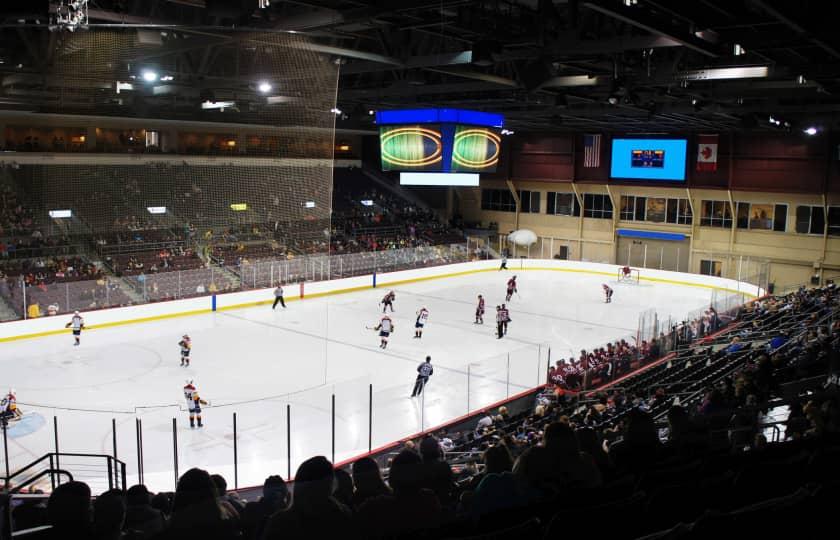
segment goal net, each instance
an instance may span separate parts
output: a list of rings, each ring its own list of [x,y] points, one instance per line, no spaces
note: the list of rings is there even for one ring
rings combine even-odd
[[[638,284],[640,280],[640,271],[637,269],[630,269],[629,274],[625,274],[623,268],[619,268],[617,271],[617,281],[627,283]]]

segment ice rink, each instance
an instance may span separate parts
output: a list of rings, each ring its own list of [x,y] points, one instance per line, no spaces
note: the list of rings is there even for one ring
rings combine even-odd
[[[331,406],[335,394],[335,459],[342,460],[367,451],[369,442],[369,387],[373,388],[372,444],[374,448],[481,408],[543,382],[550,347],[552,362],[578,351],[635,334],[639,312],[655,307],[661,315],[680,317],[709,303],[711,289],[663,283],[618,284],[608,277],[583,273],[530,270],[517,272],[489,272],[397,285],[394,318],[396,328],[387,351],[379,348],[377,333],[365,328],[376,324],[382,312],[377,303],[388,290],[380,288],[288,303],[288,310],[267,305],[84,332],[81,347],[73,347],[71,334],[0,343],[3,391],[14,387],[25,418],[11,425],[8,432],[12,471],[55,449],[53,417],[57,417],[60,452],[112,453],[112,418],[116,421],[118,458],[127,464],[130,485],[137,477],[136,417],[142,419],[144,482],[154,490],[174,488],[172,419],[176,418],[179,471],[195,466],[223,474],[233,487],[233,413],[237,419],[239,486],[260,485],[267,475],[287,473],[287,404],[291,412],[291,468],[316,453],[331,457]],[[511,320],[508,337],[495,339],[495,305],[503,303],[505,282],[511,274],[517,274],[520,293],[509,302]],[[211,403],[204,410],[204,428],[190,430],[182,390],[186,379],[193,379],[202,397]],[[436,370],[422,399],[410,398],[417,365],[429,354]],[[185,332],[193,338],[192,366],[180,368],[178,340]],[[413,339],[415,314],[423,305],[431,312],[423,339]],[[488,306],[484,326],[473,324],[477,294],[484,294]],[[613,304],[605,304],[600,284],[607,282],[615,289]],[[70,317],[56,317],[59,328]]]

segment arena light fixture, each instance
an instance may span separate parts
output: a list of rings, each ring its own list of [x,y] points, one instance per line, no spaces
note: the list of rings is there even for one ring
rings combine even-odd
[[[50,217],[54,219],[65,218],[72,218],[72,211],[69,209],[63,209],[61,210],[51,210],[48,212]]]
[[[121,91],[127,90],[131,90],[135,89],[132,83],[116,81],[115,87],[116,91],[117,94],[121,93]]]
[[[165,82],[173,81],[174,79],[175,78],[171,75],[168,75],[160,77],[160,81]]]
[[[147,207],[147,211],[151,214],[157,215],[160,214],[165,214],[166,212],[166,207],[164,206],[157,206],[153,207]]]
[[[360,200],[360,204],[364,206],[373,206],[373,200],[367,199],[363,200]]]
[[[818,133],[818,129],[814,126],[810,126],[804,130],[804,133],[810,136],[814,136]]]
[[[264,94],[270,92],[273,88],[271,84],[265,81],[263,81],[258,84],[258,87],[257,87],[260,92]]]
[[[247,203],[231,203],[230,208],[234,211],[246,211],[247,209]]]
[[[307,201],[304,203],[304,207],[307,208],[315,208],[316,204],[314,201]]]
[[[145,70],[143,71],[142,71],[141,75],[144,81],[149,82],[154,82],[158,80],[158,73],[152,70]]]

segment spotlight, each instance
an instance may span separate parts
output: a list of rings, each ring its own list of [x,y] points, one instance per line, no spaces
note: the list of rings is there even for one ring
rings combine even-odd
[[[372,116],[375,115],[375,110],[371,109],[368,110],[368,115]]]
[[[798,75],[796,78],[796,83],[800,85],[803,85],[807,83],[807,80],[804,75]]]
[[[746,54],[745,50],[741,45],[736,43],[733,47],[733,55],[736,56],[740,56]]]
[[[502,129],[500,133],[502,134],[500,135],[512,135],[516,132],[512,131],[514,130]]]
[[[619,100],[619,98],[615,96],[610,96],[608,99],[608,103],[612,105],[614,105],[618,104]]]
[[[272,89],[272,85],[267,82],[263,81],[258,84],[258,90],[262,93],[267,93],[271,91]]]
[[[335,107],[329,110],[336,115],[341,115],[342,113],[342,112],[339,108]]]
[[[810,126],[804,130],[804,133],[810,136],[814,136],[818,133],[818,129],[814,126]]]
[[[142,77],[144,81],[149,82],[153,82],[157,80],[159,75],[155,72],[151,70],[144,70],[141,74]]]

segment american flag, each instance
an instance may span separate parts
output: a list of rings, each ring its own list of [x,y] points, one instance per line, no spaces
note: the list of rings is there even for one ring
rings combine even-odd
[[[586,134],[584,137],[584,162],[583,166],[586,168],[595,168],[600,167],[601,143],[602,135],[598,134]]]

